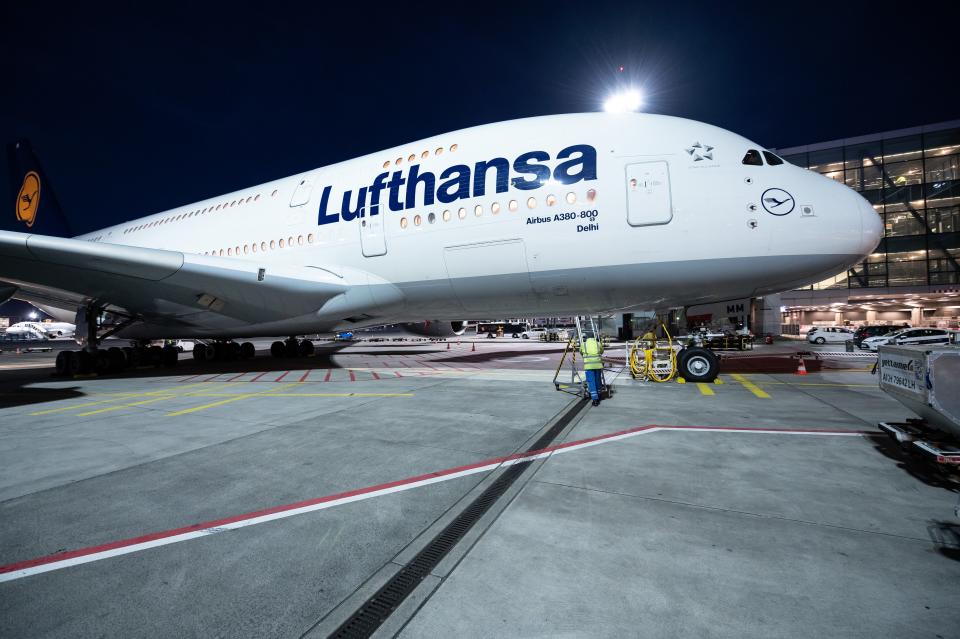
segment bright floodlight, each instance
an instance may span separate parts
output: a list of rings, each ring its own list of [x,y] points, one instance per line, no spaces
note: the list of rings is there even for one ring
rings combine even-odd
[[[38,316],[36,312],[31,312],[29,313],[29,317],[32,321],[33,320],[37,319]]]
[[[642,96],[638,90],[632,89],[615,94],[608,98],[604,104],[604,111],[614,113],[622,113],[636,111],[642,106]]]

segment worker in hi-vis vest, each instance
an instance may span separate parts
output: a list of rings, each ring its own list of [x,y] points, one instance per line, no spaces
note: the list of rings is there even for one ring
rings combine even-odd
[[[593,405],[596,406],[600,404],[600,389],[602,385],[602,381],[603,365],[601,359],[601,355],[603,351],[603,346],[601,342],[591,336],[582,342],[581,349],[581,353],[589,390]]]

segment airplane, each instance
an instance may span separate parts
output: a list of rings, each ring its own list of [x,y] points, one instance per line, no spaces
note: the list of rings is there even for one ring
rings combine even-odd
[[[872,252],[882,237],[882,223],[869,202],[843,184],[786,162],[754,142],[722,128],[682,118],[644,113],[584,113],[526,118],[453,131],[172,209],[74,237],[36,156],[25,140],[10,147],[19,192],[16,215],[3,216],[0,234],[0,299],[23,298],[59,318],[74,316],[82,352],[65,354],[64,368],[72,371],[106,361],[97,345],[108,333],[134,340],[193,338],[226,344],[224,352],[252,356],[253,346],[230,339],[290,335],[271,349],[276,356],[309,348],[295,336],[398,323],[417,324],[437,335],[460,332],[464,317],[583,315],[638,308],[667,308],[759,296],[810,284],[850,267]],[[713,353],[692,357],[692,347],[679,357],[682,374],[695,381],[714,379],[718,363]],[[201,344],[195,354],[199,360],[212,354]]]
[[[25,321],[13,324],[5,330],[5,334],[10,335],[19,335],[39,339],[48,339],[60,337],[73,337],[75,333],[75,325],[65,322],[39,322]]]

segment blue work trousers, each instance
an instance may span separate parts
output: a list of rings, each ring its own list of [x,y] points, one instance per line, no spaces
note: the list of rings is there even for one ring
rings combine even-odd
[[[596,401],[600,401],[600,392],[602,384],[602,369],[596,369],[592,370],[586,370],[585,372],[589,390],[592,400]]]

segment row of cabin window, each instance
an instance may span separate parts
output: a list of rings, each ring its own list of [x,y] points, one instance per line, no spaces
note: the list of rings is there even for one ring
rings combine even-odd
[[[227,202],[201,209],[158,220],[135,227],[127,228],[122,232],[125,234],[188,218],[231,207],[260,200],[260,193],[246,198],[240,198],[227,203]],[[278,190],[273,190],[271,197],[277,196]]]
[[[301,246],[307,243],[312,244],[315,240],[315,235],[311,233],[306,236],[302,235],[295,236],[289,236],[286,240],[282,238],[278,240],[262,241],[258,244],[255,242],[251,244],[246,244],[242,246],[238,245],[234,247],[222,248],[203,253],[204,255],[223,256],[245,255],[249,253],[265,252],[279,248],[292,248],[295,244]]]
[[[586,199],[589,204],[596,200],[597,193],[596,189],[589,189],[586,193]],[[576,203],[577,199],[575,192],[568,192],[565,197],[566,202],[571,205]],[[546,199],[546,206],[555,206],[558,201],[555,195],[549,194]],[[515,200],[510,200],[507,205],[510,212],[516,212],[519,208],[519,203]],[[537,206],[537,198],[529,197],[526,202],[527,208],[534,210]],[[500,212],[501,206],[499,202],[494,202],[489,209],[494,216]],[[474,208],[474,217],[481,217],[484,211],[483,205],[477,204]],[[422,226],[423,218],[419,213],[413,216],[413,226]],[[457,210],[457,216],[461,221],[467,217],[467,209],[462,207]],[[452,214],[450,210],[444,210],[441,216],[444,222],[452,220]],[[428,224],[435,224],[437,217],[435,213],[431,212],[426,216]],[[410,225],[406,216],[400,218],[399,224],[401,229],[405,229]]]
[[[408,163],[414,162],[417,158],[417,154],[414,153],[409,155],[407,159]],[[420,155],[420,159],[425,159],[430,156],[430,151],[424,150]],[[439,147],[434,151],[434,155],[440,156],[444,151],[443,147]],[[454,152],[458,149],[458,144],[452,144],[449,148],[449,152]],[[392,163],[399,166],[403,161],[403,157],[399,157]],[[387,168],[391,165],[391,161],[388,160],[383,163],[382,168]]]

